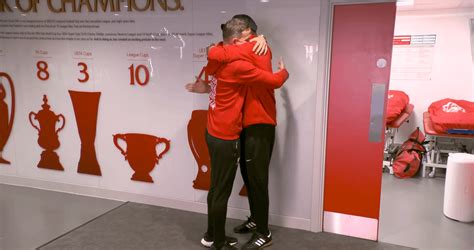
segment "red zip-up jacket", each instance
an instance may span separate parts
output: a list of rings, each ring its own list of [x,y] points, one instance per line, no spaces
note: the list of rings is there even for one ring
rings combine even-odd
[[[211,100],[214,95],[214,102],[211,101],[209,107],[207,129],[209,134],[215,137],[225,140],[234,140],[239,138],[242,128],[242,111],[247,91],[248,86],[252,86],[274,88],[279,88],[285,82],[288,77],[288,73],[285,69],[273,74],[273,73],[259,69],[249,62],[241,60],[234,61],[224,65],[213,60],[208,62],[206,69],[206,74],[215,76],[218,80],[211,83]],[[220,45],[210,49],[212,50],[223,45]]]
[[[264,87],[252,86],[248,88],[243,110],[243,128],[256,124],[268,124],[276,126],[277,122],[276,117],[276,104],[274,92],[274,89]],[[218,46],[209,51],[208,60],[225,64],[240,59],[251,62],[257,67],[268,72],[272,72],[272,66],[271,62],[272,58],[272,54],[270,48],[266,54],[260,56],[255,54],[252,50],[256,42],[247,42],[247,43],[240,45]]]

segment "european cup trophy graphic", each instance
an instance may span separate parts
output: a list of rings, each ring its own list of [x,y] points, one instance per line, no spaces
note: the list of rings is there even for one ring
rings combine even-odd
[[[3,158],[3,151],[6,144],[10,136],[12,130],[15,112],[15,93],[13,81],[11,77],[6,73],[0,71],[0,163],[6,164],[10,164],[10,162]],[[5,78],[9,84],[11,96],[10,113],[9,115],[8,106],[5,100],[7,94],[4,86],[1,80]]]
[[[81,152],[78,167],[78,173],[88,174],[101,176],[101,171],[100,166],[97,160],[95,145],[98,110],[98,108],[101,92],[86,92],[72,91],[70,90],[69,92],[73,106],[77,125],[81,143]]]
[[[129,163],[130,167],[136,172],[132,176],[131,180],[153,183],[154,182],[150,174],[150,173],[159,162],[163,155],[169,151],[170,147],[170,141],[167,139],[145,134],[131,133],[126,134],[119,134],[113,135],[114,144]],[[161,144],[162,142],[165,146],[161,153],[157,154],[156,149],[157,145]],[[126,144],[126,151],[121,147],[118,140],[123,140]]]
[[[44,150],[41,154],[41,158],[37,166],[40,168],[56,170],[64,170],[64,169],[59,160],[59,156],[54,152],[60,145],[58,133],[64,128],[66,122],[65,117],[61,114],[57,115],[52,111],[50,110],[50,106],[46,95],[43,95],[43,100],[42,109],[38,113],[32,112],[29,113],[29,120],[31,124],[38,132],[38,143]],[[60,122],[63,124],[56,129],[56,124]],[[35,123],[33,120],[36,120],[39,124],[39,128]]]

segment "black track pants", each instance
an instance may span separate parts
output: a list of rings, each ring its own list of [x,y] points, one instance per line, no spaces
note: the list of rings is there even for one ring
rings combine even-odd
[[[269,168],[275,137],[275,126],[266,124],[255,124],[244,129],[241,134],[241,146],[242,148],[240,160],[241,173],[248,191],[249,204],[252,218],[256,222],[258,232],[265,235],[269,233],[268,225],[269,207],[268,182]]]
[[[228,200],[231,194],[240,155],[240,140],[223,140],[212,136],[206,133],[206,140],[208,145],[211,161],[211,186],[207,196],[208,208],[208,229],[207,234],[214,239],[214,244],[217,246],[221,246],[225,241],[225,226]]]

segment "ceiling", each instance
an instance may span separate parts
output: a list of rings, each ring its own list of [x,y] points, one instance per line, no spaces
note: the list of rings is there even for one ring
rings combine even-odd
[[[449,9],[461,9],[474,8],[474,0],[397,0],[400,2],[397,8],[400,11],[424,10],[428,10]],[[404,2],[410,2],[415,3],[412,5],[403,5]]]

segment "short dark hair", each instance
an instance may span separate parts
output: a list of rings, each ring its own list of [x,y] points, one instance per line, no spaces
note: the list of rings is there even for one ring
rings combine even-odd
[[[239,38],[243,35],[241,33],[247,28],[245,22],[242,20],[236,19],[232,19],[221,25],[221,27],[223,35],[223,41],[227,41],[232,38]]]
[[[250,28],[254,34],[255,32],[256,34],[258,26],[255,21],[249,16],[245,14],[240,14],[233,16],[232,20],[233,19],[238,19],[244,21],[246,24],[247,28]]]

